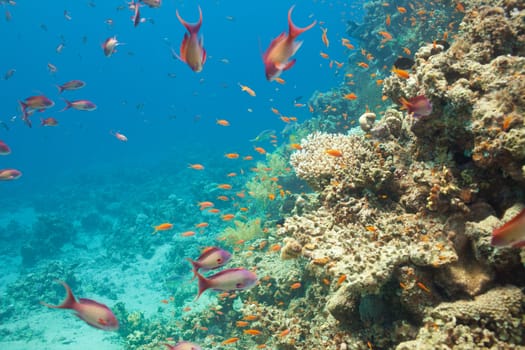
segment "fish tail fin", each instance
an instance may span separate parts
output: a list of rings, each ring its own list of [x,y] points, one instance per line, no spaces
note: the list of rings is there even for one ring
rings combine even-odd
[[[210,284],[209,279],[205,278],[205,277],[198,273],[198,271],[194,271],[194,272],[198,279],[198,285],[199,289],[198,294],[195,299],[196,300],[198,299],[203,292],[210,288]]]
[[[317,21],[315,20],[309,25],[305,27],[299,27],[294,24],[291,17],[295,5],[294,5],[289,9],[288,16],[289,32],[289,36],[290,40],[294,39],[304,32],[312,28],[316,25]]]
[[[61,93],[65,90],[64,89],[62,86],[58,85],[56,85],[56,86],[59,91],[59,93]]]
[[[186,258],[186,259],[192,266],[192,271],[194,275],[193,274],[192,280],[194,280],[197,276],[197,272],[199,267],[197,262],[196,262],[189,258]]]
[[[71,108],[73,106],[71,102],[68,100],[64,98],[65,99],[63,99],[66,104],[66,105],[62,110],[58,111],[61,112]]]
[[[71,309],[73,309],[76,303],[77,303],[72,291],[68,284],[66,282],[59,280],[55,281],[63,285],[66,290],[66,297],[62,303],[58,305],[53,305],[40,301],[40,304],[50,308]]]
[[[199,12],[199,18],[198,22],[194,23],[189,23],[184,20],[180,15],[176,9],[176,15],[178,19],[181,23],[188,31],[191,34],[196,33],[199,31],[202,24],[202,11],[200,7],[201,6],[198,6]]]
[[[506,245],[506,242],[515,242],[511,245],[514,247],[519,247],[523,246],[523,238],[525,230],[525,207],[517,215],[507,222],[501,226],[494,229],[492,234],[491,243],[494,246],[502,246]]]
[[[25,102],[21,101],[18,101],[19,103],[20,108],[24,115],[27,114],[26,111],[28,107],[28,106]]]
[[[401,97],[399,101],[399,102],[402,106],[401,109],[405,109],[411,112],[412,104],[407,100],[403,97]]]

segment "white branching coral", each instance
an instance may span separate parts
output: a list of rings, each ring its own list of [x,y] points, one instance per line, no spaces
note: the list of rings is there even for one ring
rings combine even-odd
[[[301,149],[291,154],[290,161],[298,177],[304,179],[316,190],[322,189],[333,180],[337,182],[344,182],[346,188],[379,188],[385,181],[391,177],[390,165],[392,162],[391,158],[385,159],[378,144],[376,147],[362,136],[356,135],[333,134],[314,132],[301,141]]]

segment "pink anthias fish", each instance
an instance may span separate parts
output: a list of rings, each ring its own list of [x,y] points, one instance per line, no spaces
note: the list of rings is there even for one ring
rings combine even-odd
[[[129,6],[134,12],[134,13],[131,17],[131,19],[134,25],[134,27],[136,27],[141,23],[145,22],[146,20],[145,18],[141,18],[140,11],[140,6],[141,6],[138,1],[132,1]]]
[[[141,2],[142,2],[148,6],[148,7],[153,8],[157,8],[161,7],[161,0],[141,0]]]
[[[10,181],[19,179],[22,175],[22,174],[19,170],[13,169],[0,169],[0,181]]]
[[[10,154],[11,152],[11,150],[9,146],[4,142],[0,140],[0,155],[1,155],[5,156]]]
[[[58,90],[59,88],[59,93],[61,93],[66,90],[76,90],[84,87],[87,84],[83,81],[79,80],[71,80],[61,85],[57,85]]]
[[[429,116],[432,112],[432,105],[430,101],[427,97],[423,95],[418,96],[414,97],[407,100],[401,96],[400,103],[402,104],[403,108],[408,110],[409,114],[413,114],[414,118]]]
[[[188,23],[180,16],[178,10],[176,10],[176,15],[178,19],[187,30],[190,33],[185,33],[180,48],[180,56],[174,53],[176,57],[187,64],[193,71],[198,72],[202,71],[204,65],[206,60],[206,51],[203,46],[203,42],[202,35],[199,39],[198,33],[202,24],[202,12],[199,5],[199,19],[197,23]]]
[[[115,35],[106,39],[102,45],[103,50],[106,57],[110,57],[111,56],[116,52],[117,52],[116,47],[123,44],[118,41]]]
[[[207,278],[195,271],[195,273],[198,278],[199,290],[196,299],[198,299],[203,292],[210,288],[216,290],[227,291],[248,289],[252,287],[256,284],[258,279],[255,273],[252,272],[243,268],[231,268],[219,272]]]
[[[231,258],[231,253],[225,250],[218,247],[209,247],[204,249],[200,256],[195,261],[189,258],[186,259],[192,264],[194,272],[196,272],[200,270],[207,271],[218,268],[226,264]]]
[[[58,121],[54,118],[53,117],[49,117],[47,118],[41,118],[41,126],[49,127],[53,127],[58,125]]]
[[[64,111],[71,108],[82,111],[93,111],[97,109],[97,107],[93,102],[86,100],[81,100],[71,101],[63,99],[66,103],[66,105],[60,112]]]
[[[102,330],[111,331],[116,331],[119,327],[118,321],[112,311],[105,305],[90,299],[81,298],[77,301],[70,288],[64,281],[56,281],[63,285],[67,293],[66,299],[59,305],[53,305],[42,302],[40,303],[43,305],[50,308],[69,309],[73,310],[77,313],[75,315],[91,326]]]
[[[170,350],[202,350],[202,348],[198,345],[190,342],[184,341],[180,342],[179,342],[175,345],[174,346],[166,343],[162,344],[164,345]]]
[[[265,67],[265,72],[267,80],[273,80],[279,77],[282,72],[291,68],[295,64],[296,60],[294,59],[290,60],[291,57],[298,51],[302,44],[302,41],[295,41],[296,38],[302,33],[312,28],[316,23],[315,19],[309,26],[301,28],[294,25],[291,15],[295,5],[289,9],[288,15],[289,33],[282,32],[278,37],[273,40],[263,56],[263,60]]]
[[[509,221],[500,227],[494,229],[492,234],[491,245],[499,247],[525,247],[525,207],[514,217]]]
[[[31,96],[22,101],[19,101],[20,108],[22,112],[22,119],[31,129],[32,123],[30,119],[31,115],[37,111],[40,112],[53,107],[55,103],[44,95],[38,95],[36,96]]]

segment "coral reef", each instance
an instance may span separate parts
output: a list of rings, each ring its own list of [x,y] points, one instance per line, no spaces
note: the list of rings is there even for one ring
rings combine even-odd
[[[301,149],[293,153],[290,158],[290,162],[294,168],[297,176],[307,181],[315,190],[321,190],[330,184],[336,188],[341,183],[346,185],[344,190],[357,191],[366,188],[372,190],[379,190],[392,176],[390,169],[391,159],[386,159],[376,152],[371,142],[363,142],[359,136],[348,136],[340,134],[312,133],[301,142]],[[336,156],[328,154],[331,150],[337,152]]]
[[[47,257],[54,252],[56,253],[65,244],[73,240],[74,236],[70,229],[70,224],[63,218],[53,215],[40,215],[37,221],[32,228],[32,237],[26,244],[21,247],[21,254],[24,265],[29,266],[36,264],[43,256]]]
[[[499,7],[471,4],[460,27],[462,31],[450,46],[436,43],[424,45],[416,52],[416,63],[408,79],[393,75],[385,79],[383,93],[394,101],[419,95],[428,96],[434,107],[429,117],[415,117],[387,108],[382,119],[369,126],[365,118],[360,121],[368,135],[312,133],[301,142],[301,150],[292,153],[290,160],[296,173],[318,193],[319,205],[287,218],[277,233],[284,242],[283,258],[308,261],[302,278],[305,294],[296,298],[302,300],[313,293],[325,303],[324,307],[336,321],[337,327],[330,335],[341,331],[346,346],[360,346],[353,333],[378,348],[460,348],[469,349],[486,347],[517,348],[525,344],[522,321],[524,294],[519,288],[525,285],[521,254],[514,248],[496,249],[490,245],[491,230],[509,219],[522,207],[512,205],[523,200],[524,129],[523,122],[523,51],[524,37],[523,6],[511,1],[501,1]],[[304,339],[295,346],[315,349],[322,342]],[[337,106],[338,97],[325,95],[326,105]],[[312,331],[327,334],[326,330],[314,326]],[[340,346],[340,343],[328,342],[323,345]]]

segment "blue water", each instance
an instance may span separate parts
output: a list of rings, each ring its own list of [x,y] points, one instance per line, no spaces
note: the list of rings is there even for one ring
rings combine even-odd
[[[315,90],[325,91],[342,81],[342,74],[336,75],[327,66],[328,62],[319,56],[320,51],[328,52],[332,58],[344,61],[344,52],[339,40],[344,34],[346,19],[358,20],[362,14],[361,5],[339,1],[333,2],[305,1],[297,4],[292,17],[298,26],[306,26],[314,19],[324,22],[332,42],[329,50],[322,44],[319,25],[302,35],[303,45],[296,55],[296,66],[283,74],[286,85],[266,81],[261,56],[271,40],[287,29],[287,11],[294,1],[271,1],[247,3],[239,1],[218,1],[201,3],[204,18],[201,30],[208,56],[203,72],[196,74],[183,63],[171,57],[170,46],[177,52],[185,30],[175,17],[176,8],[189,23],[198,20],[197,2],[165,1],[160,9],[141,8],[142,17],[152,19],[134,28],[130,18],[132,13],[123,1],[96,1],[86,2],[55,1],[50,2],[20,2],[15,6],[2,6],[12,14],[11,21],[0,20],[0,32],[4,38],[0,70],[2,76],[8,69],[16,69],[14,76],[0,82],[1,96],[0,119],[9,125],[10,131],[0,130],[0,138],[12,148],[12,154],[2,159],[0,168],[18,168],[24,176],[15,183],[2,184],[2,191],[16,190],[16,194],[63,181],[80,173],[96,173],[98,169],[137,167],[145,168],[163,162],[175,162],[183,167],[190,163],[203,163],[226,152],[252,153],[251,139],[264,129],[280,130],[286,125],[269,110],[273,106],[286,115],[296,115],[301,122],[311,116],[306,108],[294,108],[293,101],[299,96],[304,104]],[[56,102],[55,108],[33,115],[33,128],[29,129],[21,120],[17,100],[42,93]],[[61,98],[91,100],[99,107],[94,113],[71,110],[59,112],[65,105]],[[115,35],[123,44],[112,57],[104,57],[101,46],[105,39]],[[73,79],[84,80],[88,86],[76,91],[65,91],[60,95],[55,86]],[[40,128],[39,117],[57,117],[60,126],[53,128]],[[122,144],[110,135],[110,131],[121,131],[130,141]],[[258,95],[254,98],[241,91],[237,82],[250,86]],[[215,124],[216,119],[228,119],[232,126],[225,128]],[[47,68],[49,62],[59,70],[52,75]],[[62,41],[65,46],[60,55],[55,49]],[[111,18],[115,24],[108,26],[105,21]],[[65,19],[64,10],[71,16],[72,20]],[[14,116],[18,116],[14,122],[8,121]]]
[[[320,55],[321,50],[334,59],[344,63],[348,54],[340,42],[347,20],[359,21],[363,13],[361,2],[326,1],[214,1],[200,2],[164,1],[160,9],[141,7],[141,14],[147,21],[134,28],[126,1],[18,1],[15,7],[0,3],[0,10],[11,15],[11,19],[0,18],[0,34],[3,39],[0,63],[0,77],[13,68],[16,72],[8,80],[0,80],[0,119],[10,130],[0,127],[0,137],[12,150],[12,154],[0,157],[0,169],[15,168],[24,173],[19,180],[0,182],[0,239],[10,242],[1,251],[12,264],[2,272],[4,289],[13,282],[25,283],[28,273],[40,263],[45,268],[52,260],[77,266],[77,259],[99,259],[101,254],[117,256],[114,265],[104,259],[99,267],[123,273],[102,289],[99,280],[105,272],[76,272],[74,277],[60,275],[62,270],[32,274],[40,280],[14,296],[18,303],[28,295],[30,309],[45,315],[53,312],[38,305],[39,298],[58,303],[63,295],[62,286],[53,284],[52,279],[77,279],[81,286],[71,285],[78,297],[94,297],[112,307],[122,301],[132,311],[137,309],[136,300],[123,300],[122,289],[135,289],[134,278],[142,278],[144,287],[159,292],[159,300],[177,292],[172,290],[158,290],[162,281],[173,279],[176,285],[191,273],[185,257],[196,257],[203,246],[217,243],[214,238],[228,225],[217,216],[199,211],[197,201],[213,200],[221,211],[240,214],[239,207],[248,205],[248,199],[220,203],[215,197],[224,193],[216,189],[216,183],[232,183],[235,191],[244,191],[250,168],[266,158],[253,149],[257,145],[271,152],[274,146],[267,141],[255,144],[252,140],[264,130],[275,130],[280,144],[290,141],[280,132],[287,125],[270,110],[276,107],[283,115],[296,117],[300,123],[312,117],[307,107],[294,107],[294,101],[306,104],[315,91],[327,91],[343,82],[344,71],[336,73]],[[295,56],[296,66],[282,74],[285,85],[266,81],[262,56],[272,39],[288,29],[287,11],[295,3],[293,21],[302,28],[317,20],[318,25],[300,36],[304,43]],[[184,63],[172,57],[171,48],[178,52],[185,30],[175,16],[176,8],[188,23],[198,20],[198,4],[203,10],[203,24],[201,30],[208,59],[202,72],[196,74]],[[168,259],[139,276],[127,273],[128,263],[135,264],[134,256],[150,259],[153,252],[162,243],[171,244]],[[46,95],[56,106],[32,116],[33,127],[29,128],[22,120],[18,102],[35,95]],[[211,227],[178,248],[180,233],[192,229],[201,221],[208,221]],[[94,111],[61,110],[66,105],[63,99],[92,101],[99,107]],[[101,46],[106,39],[114,36],[122,43],[112,57],[105,57]],[[87,82],[84,88],[59,94],[56,86],[75,79]],[[177,301],[176,310],[180,315],[185,298],[191,302],[196,294],[196,283],[192,283]],[[175,228],[170,232],[151,237],[152,225],[173,221]],[[223,154],[232,152],[255,157],[251,162],[226,159]],[[33,340],[21,332],[15,331],[4,339],[23,342]],[[20,252],[28,243],[38,256],[29,262]],[[40,127],[40,118],[55,117],[60,124],[55,127]],[[327,49],[321,39],[320,21],[326,29],[332,44]],[[58,317],[74,327],[82,323],[62,311]],[[60,331],[34,327],[35,332],[45,332],[53,339]],[[255,98],[240,90],[239,82],[257,92]],[[127,136],[129,142],[121,142],[111,134],[117,131]],[[195,162],[206,167],[201,173],[187,168]],[[216,124],[216,119],[227,119],[232,126],[224,127]],[[244,177],[226,178],[228,172],[245,173]],[[267,213],[250,213],[251,218],[264,218]],[[56,73],[49,72],[48,63],[57,66]],[[150,303],[157,309],[158,300],[146,300]],[[59,229],[49,224],[54,220],[60,223]],[[59,54],[56,49],[59,44],[65,45]],[[53,247],[48,240],[55,240],[59,246]],[[130,261],[117,260],[127,254]],[[55,290],[55,300],[48,299]]]

